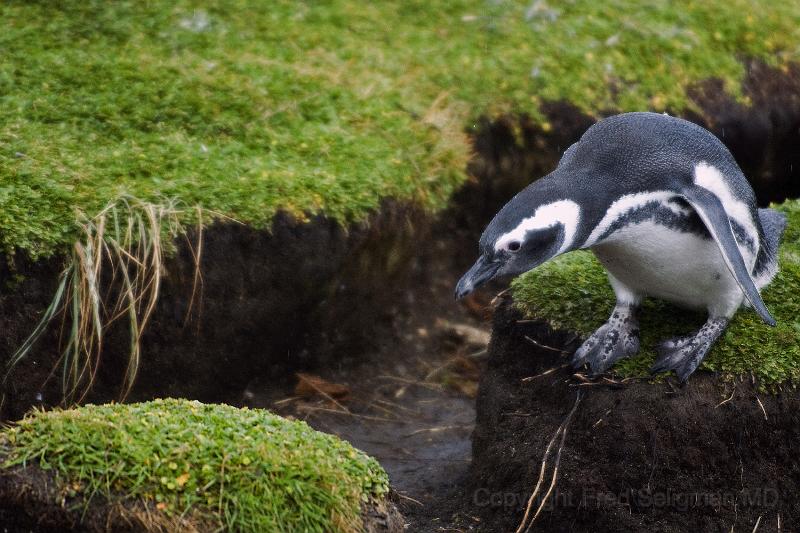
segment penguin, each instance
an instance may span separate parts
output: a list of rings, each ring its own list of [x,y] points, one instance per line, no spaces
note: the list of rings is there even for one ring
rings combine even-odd
[[[659,298],[687,308],[706,310],[709,318],[697,332],[664,341],[656,347],[658,357],[651,369],[652,373],[674,371],[683,384],[696,369],[744,301],[749,304],[767,325],[776,325],[759,293],[776,275],[778,247],[787,220],[776,210],[758,208],[753,190],[728,149],[711,132],[689,121],[658,113],[636,112],[612,116],[595,123],[564,153],[554,171],[523,189],[498,212],[479,239],[479,258],[458,282],[455,292],[457,300],[493,278],[519,275],[572,250],[589,249],[604,267],[617,300],[609,319],[575,351],[572,362],[575,369],[588,365],[594,376],[608,370],[617,360],[637,354],[640,345],[637,313],[644,297]]]

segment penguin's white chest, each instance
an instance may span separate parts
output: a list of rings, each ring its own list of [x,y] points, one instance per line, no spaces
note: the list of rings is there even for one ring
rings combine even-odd
[[[664,299],[685,307],[707,309],[713,316],[731,316],[742,302],[744,295],[726,265],[723,257],[714,240],[694,233],[675,230],[651,221],[644,221],[618,230],[607,239],[591,248],[596,256],[612,276],[637,294]],[[745,249],[741,249],[748,269],[752,271],[755,258]]]

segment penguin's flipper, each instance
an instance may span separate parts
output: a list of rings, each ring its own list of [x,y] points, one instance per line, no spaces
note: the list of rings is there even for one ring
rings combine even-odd
[[[709,190],[699,186],[692,186],[682,189],[679,193],[696,211],[716,242],[722,254],[728,268],[738,283],[750,303],[765,323],[771,326],[777,325],[766,307],[746,266],[737,244],[725,209],[718,197]]]

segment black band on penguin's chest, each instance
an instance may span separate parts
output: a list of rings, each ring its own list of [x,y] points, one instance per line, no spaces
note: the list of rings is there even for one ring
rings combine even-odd
[[[698,215],[687,204],[681,205],[676,202],[676,209],[672,209],[660,201],[653,200],[629,211],[615,220],[597,240],[602,241],[614,233],[623,228],[645,222],[651,222],[674,231],[695,234],[710,239],[711,235]]]
[[[689,204],[679,199],[670,200],[675,208],[670,207],[661,201],[654,200],[627,212],[615,220],[597,240],[601,242],[616,232],[626,227],[645,222],[650,222],[673,231],[692,234],[711,240],[712,236],[700,217]],[[752,238],[738,222],[731,220],[731,226],[735,237],[738,243],[747,247],[751,252],[756,253],[756,244]]]

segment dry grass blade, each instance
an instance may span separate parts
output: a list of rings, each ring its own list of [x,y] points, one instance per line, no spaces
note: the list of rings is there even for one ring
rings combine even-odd
[[[756,394],[756,399],[759,406],[760,407],[764,417],[765,421],[769,420],[768,419],[767,413],[765,408],[759,397]]]
[[[527,335],[525,335],[524,338],[531,343],[536,346],[543,349],[554,352],[562,354],[569,354],[570,352],[549,346],[543,344],[539,342]]]
[[[61,274],[59,283],[55,294],[50,304],[30,335],[12,356],[8,364],[9,370],[18,364],[28,353],[38,339],[46,330],[47,326],[51,321],[60,311],[65,297],[65,292],[69,279],[69,267]],[[9,376],[7,372],[4,380]]]
[[[140,368],[142,337],[156,307],[164,273],[163,261],[175,238],[186,235],[186,230],[181,221],[185,212],[171,200],[156,204],[128,197],[123,197],[105,208],[93,218],[83,218],[78,221],[81,237],[74,245],[68,265],[62,274],[53,300],[34,330],[9,361],[9,372],[25,357],[53,319],[60,313],[67,325],[63,351],[58,364],[62,367],[62,389],[67,403],[83,400],[94,383],[102,351],[104,334],[112,324],[123,318],[127,319],[130,343],[120,396],[123,400],[130,392]],[[202,279],[199,272],[202,232],[200,228],[197,247],[190,247],[195,267],[191,303],[194,299]],[[202,224],[202,210],[197,208],[198,224]]]
[[[528,382],[533,380],[553,373],[561,369],[569,367],[569,365],[563,365],[551,368],[539,374],[521,379],[521,382]]]
[[[556,454],[556,457],[550,484],[547,491],[542,498],[540,503],[531,521],[526,529],[526,533],[529,531],[537,519],[553,491],[555,487],[558,477],[558,473],[560,465],[561,456],[567,433],[568,427],[572,417],[578,406],[580,399],[580,393],[578,393],[575,404],[573,408],[562,425],[561,430],[561,437],[559,447]]]
[[[734,385],[734,388],[732,392],[730,397],[725,400],[724,400],[715,406],[715,409],[729,402],[733,399],[734,396],[736,391],[736,387]]]
[[[523,518],[515,533],[521,533],[524,529],[529,517],[530,512],[538,494],[543,481],[547,466],[547,462],[552,447],[559,435],[561,430],[560,426],[553,435],[546,448],[540,468],[539,476],[536,485],[529,498]]]
[[[195,300],[202,286],[203,282],[201,267],[201,260],[203,248],[203,210],[198,206],[196,207],[197,219],[197,238],[196,247],[192,245],[191,241],[187,238],[186,240],[187,246],[192,256],[194,263],[194,274],[192,290],[189,303],[184,321],[184,326],[188,323],[191,317],[191,312],[194,307]],[[202,293],[200,293],[200,299],[202,302]]]
[[[529,532],[544,507],[555,486],[557,480],[559,465],[568,427],[581,399],[581,392],[578,390],[575,403],[573,407],[551,438],[545,450],[541,465],[538,479],[533,491],[529,498],[523,518],[515,533]],[[532,509],[543,483],[546,470],[552,447],[560,435],[560,440],[551,477],[551,481],[546,492],[542,498],[532,518],[528,521]]]

